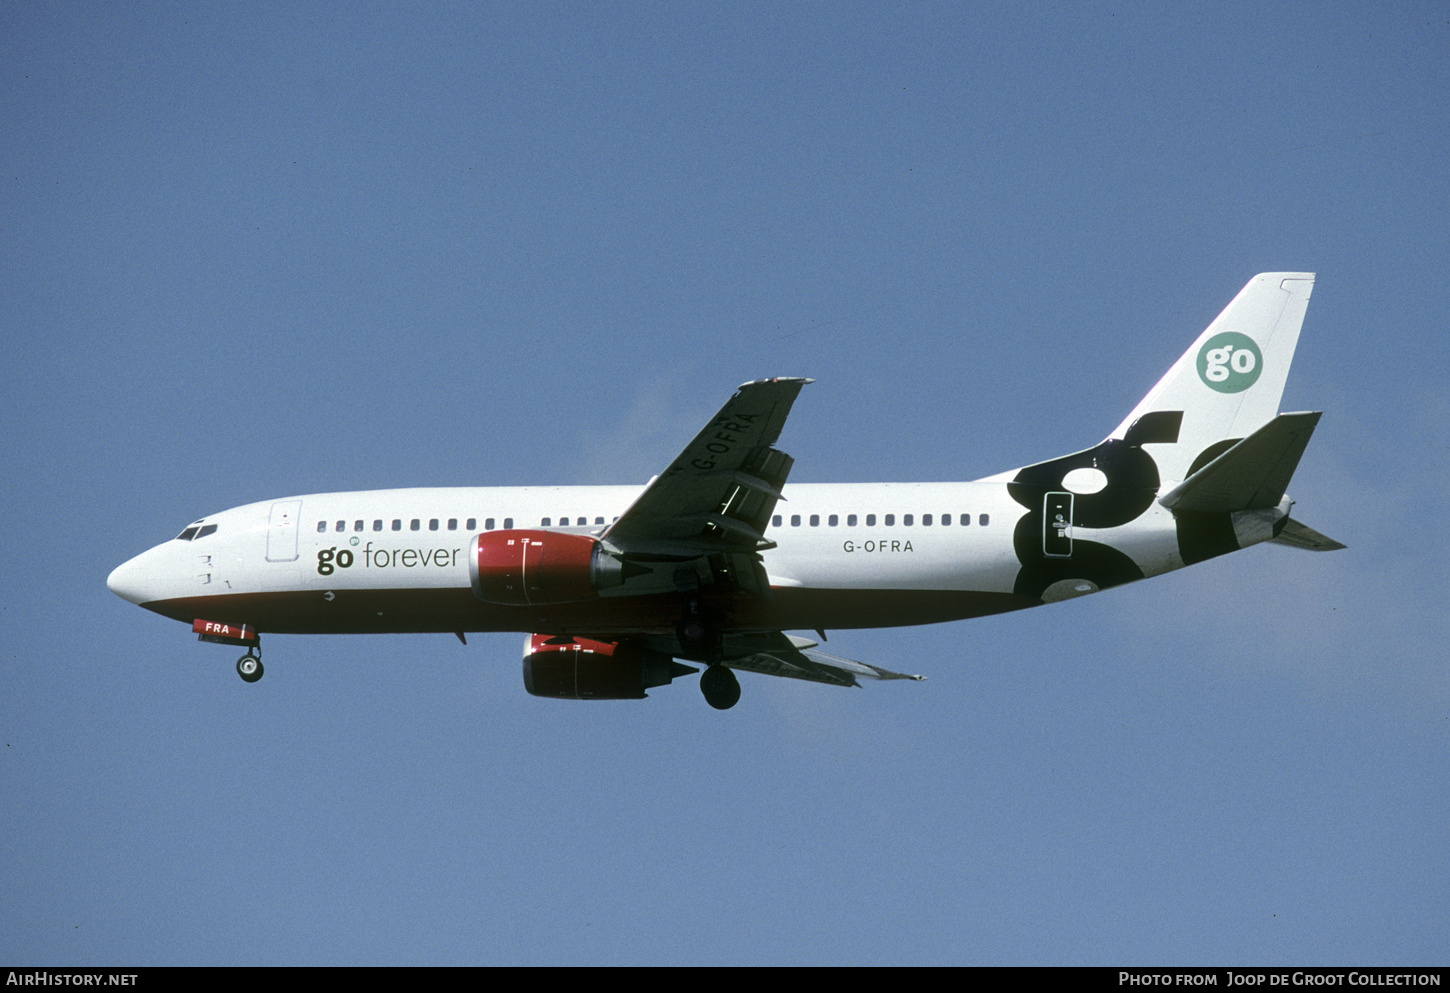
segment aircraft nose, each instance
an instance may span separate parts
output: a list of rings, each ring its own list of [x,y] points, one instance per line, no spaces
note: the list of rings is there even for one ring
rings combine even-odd
[[[149,599],[149,570],[143,560],[147,558],[146,552],[120,565],[109,574],[106,585],[112,592],[131,603],[140,605]]]

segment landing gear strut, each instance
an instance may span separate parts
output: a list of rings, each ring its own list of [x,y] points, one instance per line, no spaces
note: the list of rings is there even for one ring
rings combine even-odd
[[[239,658],[236,665],[238,675],[245,681],[249,683],[255,682],[262,678],[264,671],[259,651],[249,648],[247,654]]]
[[[685,598],[682,618],[676,630],[676,637],[681,657],[697,662],[703,662],[707,665],[700,678],[700,688],[708,704],[715,709],[724,710],[731,708],[739,701],[741,693],[738,681],[732,670],[721,664],[723,653],[723,638],[705,616],[697,597],[690,595]]]
[[[700,678],[700,687],[708,705],[719,710],[727,710],[734,706],[740,698],[741,690],[737,679],[732,670],[722,665],[712,664],[705,669]]]
[[[738,680],[732,670],[721,664],[724,656],[724,639],[694,595],[685,595],[681,620],[675,632],[679,657],[707,664],[700,677],[700,687],[708,705],[719,710],[729,710],[740,700],[741,691]]]
[[[692,596],[686,599],[682,619],[676,630],[676,637],[683,657],[694,661],[705,662],[712,665],[719,660],[721,649],[721,638],[704,617],[698,600]]]

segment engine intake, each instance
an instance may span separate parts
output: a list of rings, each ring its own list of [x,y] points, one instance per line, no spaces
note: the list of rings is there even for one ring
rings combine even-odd
[[[530,695],[563,699],[641,699],[646,697],[646,689],[671,683],[675,677],[696,672],[692,667],[676,662],[669,656],[632,642],[604,642],[578,637],[554,637],[544,634],[532,634],[525,639],[522,665],[525,688]]]
[[[605,551],[599,542],[591,536],[539,530],[501,530],[478,534],[472,541],[469,560],[471,585],[476,596],[486,602],[504,605],[521,606],[562,603],[594,598],[600,590],[622,584],[626,578],[625,563]]]

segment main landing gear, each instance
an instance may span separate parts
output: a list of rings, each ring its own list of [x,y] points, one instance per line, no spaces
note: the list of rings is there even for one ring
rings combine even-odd
[[[681,621],[676,630],[676,638],[681,656],[695,662],[704,662],[707,666],[700,676],[700,687],[708,705],[718,710],[728,710],[739,701],[741,694],[740,685],[733,671],[721,664],[723,653],[723,638],[706,617],[698,598],[692,595],[686,597]]]
[[[253,683],[261,679],[264,673],[264,669],[261,659],[259,649],[249,648],[247,654],[239,658],[236,664],[237,673],[246,682]]]
[[[741,689],[737,678],[732,670],[720,664],[710,664],[700,676],[700,688],[708,704],[718,710],[728,710],[740,700]]]

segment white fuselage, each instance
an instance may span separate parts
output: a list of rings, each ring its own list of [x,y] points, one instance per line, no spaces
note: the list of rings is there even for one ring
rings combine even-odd
[[[475,533],[500,529],[545,529],[597,535],[637,499],[638,486],[423,488],[313,494],[241,506],[203,519],[204,536],[167,541],[125,563],[111,575],[110,586],[128,600],[182,621],[204,618],[250,624],[258,631],[328,632],[543,630],[608,634],[611,630],[670,629],[675,611],[670,597],[614,595],[608,590],[584,603],[512,608],[481,602],[470,590],[468,552]],[[889,626],[978,616],[1096,591],[1097,583],[1071,582],[1025,596],[1020,587],[1022,544],[1041,546],[1043,529],[1032,521],[1033,534],[1020,534],[1027,508],[1013,498],[1005,481],[996,480],[960,483],[804,484],[787,486],[766,536],[777,545],[762,554],[774,596],[765,608],[732,610],[729,626],[745,629]],[[1157,506],[1122,527],[1068,529],[1067,539],[1108,545],[1131,558],[1145,577],[1181,567],[1172,514]]]

